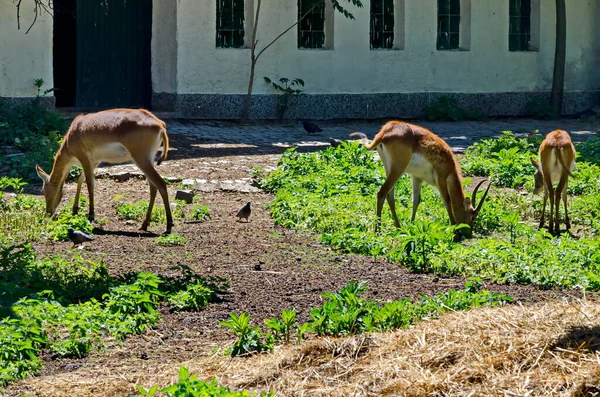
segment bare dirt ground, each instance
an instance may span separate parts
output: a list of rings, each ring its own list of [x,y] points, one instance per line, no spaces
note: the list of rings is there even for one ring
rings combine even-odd
[[[154,244],[154,237],[165,229],[163,224],[151,224],[152,233],[137,232],[141,222],[126,222],[116,217],[113,198],[119,193],[129,202],[148,198],[147,181],[133,178],[123,183],[108,179],[98,179],[96,183],[96,218],[106,218],[108,222],[96,234],[96,240],[79,251],[85,258],[105,261],[113,274],[136,270],[147,270],[162,274],[172,273],[171,267],[183,264],[203,275],[222,277],[229,282],[229,290],[221,296],[222,302],[209,305],[203,312],[163,313],[163,319],[156,329],[118,343],[109,340],[106,348],[80,360],[45,360],[45,368],[39,375],[14,384],[4,392],[8,397],[30,393],[37,396],[62,395],[124,395],[135,392],[135,383],[151,386],[143,381],[159,369],[174,368],[190,360],[209,356],[232,342],[232,337],[218,322],[228,319],[230,312],[248,312],[258,325],[266,318],[278,315],[282,309],[293,307],[298,309],[300,320],[307,320],[310,308],[321,303],[320,293],[337,289],[352,279],[369,281],[369,297],[385,300],[437,293],[464,286],[464,279],[414,274],[397,265],[386,263],[384,259],[345,254],[319,243],[317,237],[276,226],[269,216],[267,204],[274,197],[263,192],[217,191],[197,193],[197,200],[208,205],[212,219],[203,223],[187,224],[177,220],[173,231],[190,239],[184,246],[164,247]],[[157,168],[162,175],[223,181],[249,178],[253,166],[274,167],[283,147],[272,147],[265,151],[247,143],[224,143],[220,140],[172,134],[169,160]],[[559,298],[578,298],[580,293],[568,291],[545,291],[529,286],[485,285],[491,291],[507,293],[525,304]],[[60,254],[73,256],[72,244],[43,242],[34,245],[39,256]],[[253,212],[250,223],[236,222],[235,213],[248,200],[253,202]],[[72,198],[76,188],[72,183],[65,186],[65,198]],[[102,378],[104,386],[95,391],[93,384]],[[176,186],[170,186],[170,197],[174,198]],[[110,379],[114,379],[114,389],[105,385]],[[300,150],[318,150],[318,146]]]

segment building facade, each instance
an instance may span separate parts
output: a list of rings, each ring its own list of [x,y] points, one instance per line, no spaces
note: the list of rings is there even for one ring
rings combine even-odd
[[[313,7],[306,0],[262,1],[257,30],[258,51],[303,16],[301,22],[267,49],[257,61],[250,118],[269,119],[281,117],[322,119],[351,118],[410,117],[421,115],[425,106],[445,95],[455,97],[461,106],[478,108],[488,115],[524,115],[527,103],[536,97],[547,98],[552,84],[555,38],[555,0],[364,0],[361,9],[344,0],[339,3],[355,16],[349,20],[326,0],[325,5]],[[55,0],[55,18],[41,14],[28,34],[24,34],[34,17],[30,9],[22,10],[21,27],[18,31],[13,2],[0,2],[0,97],[29,98],[37,92],[31,82],[42,77],[48,86],[55,86],[56,105],[89,109],[122,106],[144,106],[156,110],[174,111],[178,117],[235,119],[241,116],[250,70],[250,44],[258,0],[107,0],[108,6],[82,0]],[[567,0],[567,48],[564,114],[576,114],[600,103],[600,2],[596,0]],[[282,94],[265,81],[264,76],[276,81],[283,78],[303,80],[302,93],[282,101]]]

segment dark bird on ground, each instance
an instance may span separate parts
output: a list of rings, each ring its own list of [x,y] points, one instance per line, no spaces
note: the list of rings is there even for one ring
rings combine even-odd
[[[251,214],[251,201],[249,201],[239,210],[236,216],[239,218],[238,221],[241,221],[242,218],[245,218],[247,223],[249,218]]]
[[[82,232],[74,230],[75,229],[69,228],[67,230],[68,234],[68,237],[71,242],[73,242],[74,246],[89,241],[93,241],[94,239],[93,237]]]
[[[333,138],[329,138],[330,145],[333,147],[336,147],[340,145],[343,141],[338,139]]]
[[[316,123],[311,121],[303,120],[302,123],[305,130],[308,134],[314,134],[314,133],[323,131]]]

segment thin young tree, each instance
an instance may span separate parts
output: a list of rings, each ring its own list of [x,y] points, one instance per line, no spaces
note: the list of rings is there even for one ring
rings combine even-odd
[[[556,0],[556,33],[555,52],[553,78],[551,97],[551,106],[552,118],[556,119],[560,118],[562,110],[564,87],[566,56],[566,9],[565,0]]]
[[[255,70],[257,62],[261,55],[277,41],[296,26],[312,12],[316,8],[324,5],[326,1],[330,1],[335,11],[339,12],[347,18],[354,20],[354,15],[347,10],[341,5],[339,0],[303,0],[311,2],[312,6],[309,10],[298,18],[298,20],[278,35],[261,49],[257,51],[258,40],[256,38],[259,24],[259,20],[262,0],[257,0],[256,10],[254,15],[253,28],[251,39],[250,48],[251,57],[250,62],[250,73],[246,98],[245,99],[242,117],[243,120],[247,120],[250,112],[253,87],[255,75]],[[362,0],[344,0],[358,7],[362,7]]]

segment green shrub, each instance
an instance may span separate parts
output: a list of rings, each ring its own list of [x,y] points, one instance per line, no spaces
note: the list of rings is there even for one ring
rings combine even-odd
[[[26,104],[20,105],[13,105],[0,98],[0,146],[10,147],[14,153],[22,153],[22,156],[16,156],[0,155],[0,173],[13,177],[18,177],[28,181],[36,180],[38,177],[35,170],[35,165],[38,164],[48,172],[52,168],[54,155],[58,149],[63,135],[67,131],[68,124],[61,114],[42,105],[39,99],[34,100]]]
[[[456,98],[445,96],[441,96],[436,102],[428,104],[425,108],[425,115],[428,120],[433,121],[450,121],[473,120],[481,120],[485,119],[485,115],[480,109],[476,108],[462,109],[457,103]]]

